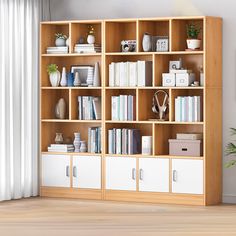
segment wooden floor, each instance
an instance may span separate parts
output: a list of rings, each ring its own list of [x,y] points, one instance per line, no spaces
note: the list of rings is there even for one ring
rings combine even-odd
[[[64,235],[69,236],[85,236],[89,235],[102,236],[110,235],[114,236],[119,235],[119,236],[128,235],[134,236],[145,235],[145,236],[154,235],[236,235],[236,205],[225,205],[209,207],[192,207],[169,205],[162,205],[140,204],[76,200],[38,198],[32,198],[30,199],[18,200],[0,203],[0,236],[6,236],[10,235],[19,236],[24,235],[39,236],[60,236]]]

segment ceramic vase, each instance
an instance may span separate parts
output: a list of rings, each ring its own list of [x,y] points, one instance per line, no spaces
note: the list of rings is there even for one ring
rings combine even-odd
[[[80,152],[80,143],[81,139],[80,141],[81,137],[79,132],[75,133],[74,134],[74,140],[73,144],[75,149],[74,151],[76,152]]]
[[[68,87],[73,87],[74,85],[74,73],[68,73],[68,77],[67,84]]]
[[[60,80],[60,85],[63,87],[67,86],[66,70],[66,69],[67,68],[63,67],[62,71],[61,82]]]
[[[152,45],[152,39],[151,35],[150,35],[147,33],[146,32],[143,36],[142,45],[144,53],[145,52],[151,51]]]
[[[75,88],[76,86],[80,86],[81,84],[80,75],[79,77],[79,72],[77,72],[79,71],[75,72],[74,84]]]
[[[96,61],[95,66],[94,73],[93,86],[97,87],[101,86],[100,74],[99,67],[99,63],[97,62]]]
[[[87,40],[88,44],[94,44],[95,42],[95,36],[90,34],[87,36]]]
[[[193,50],[200,49],[201,40],[197,39],[187,39],[187,45],[188,49]]]
[[[80,152],[85,153],[83,152],[87,152],[87,148],[86,141],[80,141]]]
[[[68,37],[66,40],[66,46],[69,47],[69,43],[70,39]]]
[[[61,72],[57,71],[53,73],[50,73],[49,77],[50,81],[52,87],[58,87],[59,86],[60,78],[60,73]]]
[[[63,142],[63,137],[62,133],[56,133],[55,142],[57,144],[62,144]]]
[[[56,118],[61,119],[65,119],[66,111],[66,103],[64,98],[60,98],[56,105],[55,110],[55,114]]]
[[[87,80],[86,81],[88,86],[93,86],[93,74],[94,70],[93,67],[89,67],[88,70],[87,76]]]
[[[58,47],[61,47],[66,46],[66,40],[61,38],[57,38],[55,41],[55,45]]]

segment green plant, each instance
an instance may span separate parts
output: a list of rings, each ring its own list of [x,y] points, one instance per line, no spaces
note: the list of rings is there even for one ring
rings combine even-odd
[[[63,33],[56,33],[55,35],[56,39],[62,39],[66,40],[67,38],[67,36],[62,34]]]
[[[236,156],[236,145],[233,143],[231,142],[227,144],[226,148],[226,152],[227,156],[232,156],[230,155]],[[227,168],[232,167],[236,165],[236,160],[231,160],[229,161],[225,164],[226,169]],[[234,136],[236,135],[236,129],[234,128],[229,129],[231,130],[231,135]]]
[[[47,67],[47,71],[49,75],[53,73],[57,72],[58,68],[59,67],[55,64],[49,64]]]
[[[91,25],[89,25],[88,28],[88,35],[94,35],[95,31],[94,32],[94,27]]]
[[[187,34],[188,38],[193,39],[197,39],[200,32],[201,32],[201,28],[202,27],[198,26],[192,22],[193,23],[188,24],[187,27]]]

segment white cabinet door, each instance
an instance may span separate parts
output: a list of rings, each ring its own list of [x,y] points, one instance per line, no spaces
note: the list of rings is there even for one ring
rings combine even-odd
[[[42,186],[55,187],[70,187],[70,156],[64,155],[42,155]]]
[[[136,190],[136,158],[124,157],[106,157],[106,189],[117,190]]]
[[[101,189],[101,157],[99,156],[73,156],[73,187],[76,188]]]
[[[139,158],[139,191],[143,191],[162,192],[169,192],[169,159],[149,158]]]
[[[172,192],[175,193],[180,193],[199,194],[203,194],[203,161],[201,160],[192,160],[176,159],[172,159]]]

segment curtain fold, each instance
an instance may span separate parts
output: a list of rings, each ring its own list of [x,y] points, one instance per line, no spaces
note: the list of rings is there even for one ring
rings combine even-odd
[[[43,0],[0,0],[0,29],[2,33],[0,40],[0,201],[5,200],[16,199],[38,195],[38,155],[39,151],[38,142],[38,96],[39,80],[38,76],[39,58],[39,26],[44,10],[49,7],[49,1]]]

